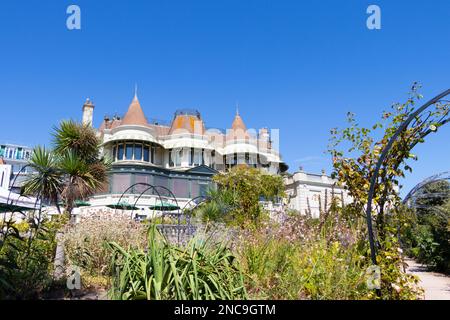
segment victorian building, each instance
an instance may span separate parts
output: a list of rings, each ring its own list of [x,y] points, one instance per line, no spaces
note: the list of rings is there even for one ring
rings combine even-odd
[[[136,93],[124,117],[105,117],[97,131],[102,143],[102,153],[112,161],[112,169],[109,176],[109,187],[89,200],[94,205],[103,205],[116,202],[125,191],[124,200],[131,204],[136,202],[138,195],[143,193],[137,205],[145,206],[156,202],[156,192],[145,184],[156,186],[159,194],[169,201],[175,197],[179,206],[184,206],[189,200],[205,195],[208,189],[212,187],[212,176],[238,165],[243,165],[263,169],[270,173],[277,174],[287,169],[275,147],[268,129],[248,130],[241,116],[237,111],[229,129],[225,130],[207,128],[201,114],[195,110],[179,110],[175,112],[171,122],[164,124],[157,121],[149,121],[145,114]],[[83,123],[93,125],[94,104],[88,99],[83,106]]]

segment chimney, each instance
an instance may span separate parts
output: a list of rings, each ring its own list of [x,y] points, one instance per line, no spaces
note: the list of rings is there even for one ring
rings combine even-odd
[[[93,116],[94,104],[90,101],[89,97],[84,104],[82,110],[82,123],[86,125],[92,126],[93,120]]]

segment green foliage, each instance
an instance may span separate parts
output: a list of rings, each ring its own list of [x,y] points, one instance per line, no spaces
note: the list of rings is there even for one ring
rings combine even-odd
[[[356,238],[355,232],[342,225],[336,228],[332,225],[334,219],[329,216],[329,221],[317,221],[313,219],[299,217],[290,219],[281,225],[269,225],[266,230],[259,229],[251,232],[239,239],[238,253],[246,276],[247,290],[252,298],[261,299],[366,299],[369,292],[365,285],[365,270],[368,265],[367,260],[361,253],[362,249],[359,242],[352,240],[348,241],[349,238]],[[349,233],[354,237],[340,237],[340,235]]]
[[[426,136],[448,121],[450,102],[438,103],[421,115],[416,116],[410,124],[404,129],[393,143],[389,152],[383,162],[375,186],[372,207],[374,208],[373,221],[378,247],[378,262],[382,271],[382,299],[406,299],[417,297],[416,283],[402,270],[401,262],[403,258],[396,251],[399,247],[395,241],[400,233],[413,233],[413,228],[399,216],[401,209],[401,201],[397,192],[399,185],[399,178],[405,177],[405,173],[413,171],[409,164],[409,159],[418,160],[410,151],[419,143],[423,143]],[[395,133],[403,124],[417,109],[419,100],[423,97],[418,93],[419,84],[415,83],[406,102],[392,105],[391,110],[383,112],[380,121],[368,127],[362,127],[355,119],[354,114],[348,113],[348,127],[341,130],[336,128],[331,131],[332,136],[330,140],[329,152],[333,158],[334,171],[332,176],[337,177],[339,182],[349,193],[353,200],[351,205],[353,214],[357,217],[364,217],[365,209],[367,205],[370,183],[375,173],[376,165],[382,153]]]
[[[383,250],[378,251],[377,259],[377,263],[381,271],[381,296],[377,297],[375,293],[371,292],[369,297],[373,299],[396,300],[414,300],[423,298],[424,291],[419,285],[419,277],[404,272],[405,265],[400,247],[398,243],[398,239],[395,233],[389,233],[389,236],[385,237],[383,245]]]
[[[49,288],[52,283],[51,276],[56,245],[55,235],[58,230],[65,221],[56,219],[56,221],[43,220],[38,228],[33,221],[29,221],[27,227],[24,222],[20,224],[20,228],[25,231],[22,234],[16,233],[5,238],[0,250],[0,298],[5,299],[34,299],[39,297],[43,292]]]
[[[188,299],[201,300],[219,299],[223,300],[234,299],[246,299],[247,295],[244,287],[242,274],[236,264],[236,259],[227,247],[222,244],[211,244],[209,239],[194,238],[184,247],[177,247],[170,244],[159,234],[154,224],[149,228],[148,239],[148,249],[144,251],[140,249],[126,249],[114,242],[109,244],[114,256],[111,263],[112,279],[110,294],[113,299],[124,300],[145,299],[150,300],[173,299]]]
[[[54,153],[40,146],[34,148],[32,156],[29,162],[29,164],[35,173],[29,175],[22,189],[22,193],[26,195],[33,195],[51,203],[58,203],[58,195],[61,191],[62,187],[63,172],[58,168],[58,160]]]
[[[232,220],[232,216],[228,214],[238,206],[238,199],[236,194],[233,190],[225,189],[218,190],[210,189],[207,195],[208,201],[200,205],[192,214],[196,217],[200,217],[203,222],[213,221],[225,223]]]
[[[268,200],[273,200],[284,195],[284,187],[282,177],[275,175],[267,174],[258,169],[241,166],[237,166],[223,174],[218,174],[212,178],[217,184],[220,192],[224,192],[224,195],[216,198],[217,199],[215,207],[209,207],[209,214],[211,218],[217,218],[222,219],[228,224],[232,225],[245,226],[250,223],[255,225],[262,221],[266,216],[259,202],[261,198]],[[226,216],[222,216],[220,212],[225,207],[229,207]]]
[[[416,196],[415,203],[417,207],[415,210],[415,220],[408,233],[402,233],[402,239],[409,254],[417,258],[420,262],[424,263],[434,270],[450,273],[450,232],[449,228],[450,214],[450,184],[446,181],[437,181],[426,185],[420,190]]]
[[[27,195],[33,195],[55,205],[58,203],[59,197],[66,204],[66,212],[70,214],[74,206],[74,201],[78,199],[84,199],[92,195],[103,188],[107,181],[107,171],[111,165],[108,160],[99,157],[100,141],[95,132],[91,127],[71,121],[62,121],[59,127],[55,127],[53,135],[54,137],[54,149],[50,151],[40,147],[35,148],[29,163],[34,170],[25,183],[22,192]]]
[[[334,169],[333,176],[338,178],[340,184],[346,188],[353,199],[353,204],[361,213],[364,209],[368,198],[370,183],[375,171],[375,167],[384,149],[393,135],[403,123],[417,108],[418,103],[422,97],[418,92],[419,85],[414,84],[410,95],[406,102],[392,105],[391,110],[383,112],[380,121],[368,127],[362,127],[356,120],[354,114],[349,112],[347,118],[349,126],[341,130],[336,128],[331,131],[331,137],[328,151],[334,159]],[[449,103],[437,103],[434,108],[427,113],[424,118],[417,116],[408,127],[404,130],[393,144],[388,155],[384,160],[374,192],[373,207],[378,211],[376,215],[377,219],[375,226],[380,237],[384,237],[385,211],[387,207],[395,207],[401,202],[396,190],[399,184],[399,178],[405,177],[405,173],[412,170],[407,160],[418,158],[410,152],[419,143],[424,143],[424,138],[430,131],[431,126],[438,128],[449,115]]]

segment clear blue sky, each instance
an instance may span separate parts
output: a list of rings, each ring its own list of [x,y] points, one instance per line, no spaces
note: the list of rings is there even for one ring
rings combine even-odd
[[[301,165],[309,172],[331,171],[331,164],[325,151],[330,128],[344,125],[345,113],[351,110],[368,125],[391,103],[404,100],[412,82],[419,81],[424,85],[423,92],[427,99],[450,87],[450,0],[366,1],[360,0],[322,1],[210,0],[108,1],[64,0],[52,1],[5,1],[0,5],[0,141],[31,145],[48,143],[50,128],[62,119],[80,118],[82,102],[89,96],[95,103],[95,125],[99,124],[105,113],[124,113],[132,99],[134,84],[138,83],[140,101],[148,118],[171,119],[176,108],[196,108],[200,110],[208,127],[229,128],[238,100],[241,114],[248,127],[255,128],[266,126],[280,129],[281,151],[292,172]],[[415,151],[421,159],[414,165],[415,171],[405,182],[405,190],[433,173],[450,170],[450,126],[443,129]],[[366,8],[371,4],[380,5],[382,12],[382,30],[369,31],[366,27]],[[72,3],[81,7],[81,30],[69,31],[66,27],[66,9]]]

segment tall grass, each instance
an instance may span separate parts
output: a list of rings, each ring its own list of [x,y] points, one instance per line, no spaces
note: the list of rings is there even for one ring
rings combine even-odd
[[[237,249],[246,281],[246,286],[250,296],[256,299],[366,299],[368,293],[365,283],[365,270],[367,266],[367,259],[361,254],[362,250],[354,237],[346,234],[349,230],[341,226],[335,230],[324,224],[322,230],[318,229],[317,223],[295,219],[280,225],[272,225],[266,231],[261,229],[256,232],[251,232],[239,239],[240,243]]]
[[[183,299],[204,300],[223,299],[246,299],[247,295],[242,274],[236,263],[234,256],[228,248],[222,244],[209,245],[209,239],[204,240],[198,237],[193,238],[185,247],[177,247],[167,242],[156,229],[155,224],[149,228],[148,237],[148,247],[146,251],[139,249],[125,249],[112,241],[109,246],[113,253],[111,266],[112,282],[109,294],[112,299],[124,300],[143,299],[152,300]]]

